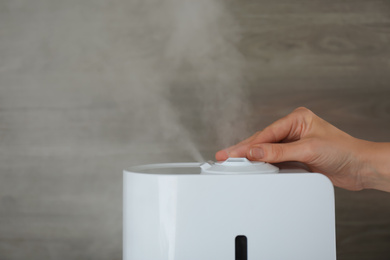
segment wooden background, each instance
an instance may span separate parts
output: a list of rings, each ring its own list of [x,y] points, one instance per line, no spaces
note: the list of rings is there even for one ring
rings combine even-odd
[[[173,61],[168,57],[159,59],[166,36],[165,23],[178,1],[163,5],[164,1],[103,1],[1,0],[0,5],[0,260],[29,259],[121,259],[121,212],[121,170],[129,165],[153,162],[196,161],[196,148],[206,160],[213,159],[214,152],[223,147],[223,129],[208,126],[213,119],[202,120],[209,114],[214,118],[230,119],[222,112],[230,107],[229,97],[235,105],[228,114],[245,107],[246,130],[238,131],[237,138],[260,129],[299,106],[306,106],[331,123],[357,137],[374,141],[390,141],[390,0],[294,0],[236,0],[217,3],[225,7],[238,29],[229,58],[233,65],[226,70],[225,77],[234,74],[239,80],[220,93],[211,86],[200,86],[194,75],[201,67],[177,69],[177,73],[169,73],[168,81],[161,72]],[[390,260],[390,194],[372,190],[353,192],[336,189],[337,254],[339,260]],[[235,65],[236,56],[240,65]]]

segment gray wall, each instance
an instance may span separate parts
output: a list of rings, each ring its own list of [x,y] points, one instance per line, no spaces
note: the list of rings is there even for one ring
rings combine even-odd
[[[390,1],[383,1],[251,0],[246,1],[192,0],[113,0],[58,1],[48,0],[0,0],[0,259],[121,259],[121,169],[131,165],[152,162],[188,161],[213,159],[214,152],[265,126],[299,106],[306,106],[333,124],[357,137],[377,141],[390,141]],[[390,194],[374,191],[352,192],[336,189],[338,259],[390,259]]]

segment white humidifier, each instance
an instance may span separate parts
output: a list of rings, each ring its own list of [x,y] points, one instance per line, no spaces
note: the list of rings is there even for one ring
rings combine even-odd
[[[179,163],[144,165],[135,167],[124,171],[124,223],[123,260],[332,260],[336,260],[335,233],[334,193],[332,182],[322,174],[309,173],[301,169],[280,169],[270,164],[258,162],[251,162],[244,158],[230,158],[224,162],[208,163]]]

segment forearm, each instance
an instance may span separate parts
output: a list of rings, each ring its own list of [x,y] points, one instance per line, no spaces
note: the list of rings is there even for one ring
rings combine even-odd
[[[360,149],[364,149],[361,154],[365,155],[363,159],[365,163],[361,173],[363,178],[364,188],[371,189],[375,189],[390,192],[390,143],[365,142],[365,145]]]

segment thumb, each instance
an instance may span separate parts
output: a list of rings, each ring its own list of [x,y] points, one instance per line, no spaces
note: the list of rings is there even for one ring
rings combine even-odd
[[[285,143],[269,143],[257,144],[249,148],[247,152],[247,158],[253,161],[262,161],[272,163],[276,163],[288,161],[296,161],[305,163],[308,161],[308,157],[312,154],[308,148],[303,141],[295,141],[297,142]]]

